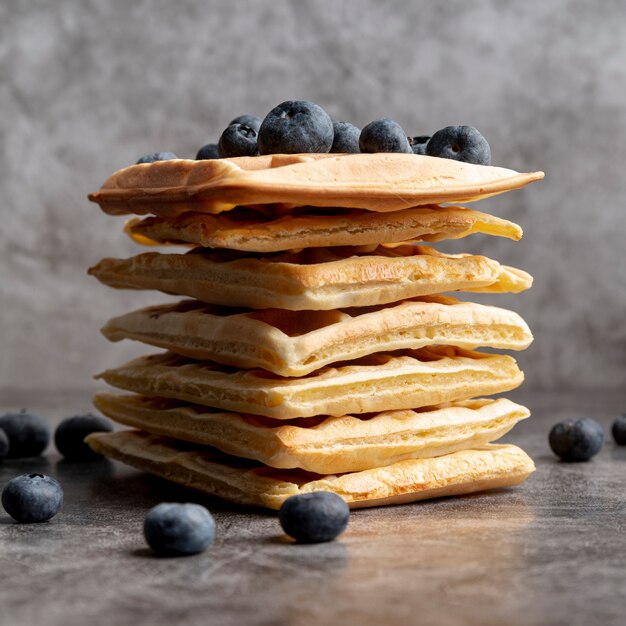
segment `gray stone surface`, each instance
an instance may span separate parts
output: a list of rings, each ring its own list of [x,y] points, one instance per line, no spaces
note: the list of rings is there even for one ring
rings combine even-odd
[[[90,375],[142,351],[131,345],[110,346],[97,333],[106,318],[163,296],[110,291],[85,276],[85,269],[103,256],[128,255],[137,250],[121,233],[122,219],[107,218],[85,199],[110,173],[149,151],[172,150],[181,156],[193,156],[200,145],[217,137],[232,116],[245,111],[262,115],[280,101],[290,98],[312,99],[335,116],[362,125],[382,115],[397,119],[410,134],[425,134],[450,123],[471,123],[483,131],[493,147],[494,163],[522,170],[545,169],[546,181],[484,203],[483,208],[521,223],[527,234],[519,244],[473,236],[453,248],[485,253],[528,270],[537,277],[534,289],[518,297],[497,299],[526,316],[538,340],[521,359],[531,387],[618,388],[623,385],[626,360],[624,215],[626,143],[626,4],[619,0],[596,3],[577,0],[406,2],[402,0],[237,1],[95,0],[10,0],[0,3],[0,185],[2,196],[0,240],[0,328],[3,344],[0,365],[0,387],[87,388]]]
[[[626,553],[624,488],[626,453],[608,438],[600,454],[587,464],[558,463],[547,448],[547,432],[554,422],[573,415],[593,415],[603,423],[607,436],[612,418],[626,408],[623,394],[525,393],[514,396],[532,408],[534,414],[506,437],[532,454],[538,470],[523,486],[493,493],[352,512],[348,530],[334,543],[306,546],[292,544],[281,532],[275,513],[229,507],[116,464],[65,464],[53,451],[41,458],[0,463],[0,484],[22,472],[42,471],[55,475],[66,489],[65,509],[47,525],[19,525],[0,513],[0,625],[5,626],[104,626],[181,626],[194,625],[247,626],[380,625],[617,626],[623,624],[626,587],[623,558]],[[153,557],[143,542],[141,527],[146,511],[160,501],[197,500],[208,506],[217,520],[216,542],[206,553],[192,557],[160,560]],[[5,406],[29,405],[54,421],[86,406],[87,396],[13,394]]]

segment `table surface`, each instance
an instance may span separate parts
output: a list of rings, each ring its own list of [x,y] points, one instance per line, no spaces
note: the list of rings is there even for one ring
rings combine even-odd
[[[314,545],[296,545],[282,534],[275,513],[235,508],[106,460],[86,465],[63,462],[53,449],[37,459],[11,460],[0,464],[0,484],[23,472],[44,472],[59,478],[65,490],[65,509],[49,523],[37,525],[15,524],[3,511],[0,515],[0,622],[1,626],[131,624],[156,626],[197,624],[286,626],[315,624],[526,625],[624,625],[626,618],[626,506],[625,502],[626,448],[615,446],[610,435],[610,421],[626,409],[626,393],[533,393],[522,391],[507,396],[527,404],[534,414],[504,439],[521,445],[536,460],[537,472],[525,483],[515,489],[352,512],[348,529],[336,542]],[[207,552],[190,558],[155,559],[143,541],[142,522],[147,511],[160,501],[198,501],[213,511],[217,526],[216,541]],[[605,426],[606,444],[590,463],[566,464],[556,461],[546,443],[550,426],[564,417],[595,416]],[[41,394],[7,393],[2,397],[2,409],[26,407],[47,417],[52,425],[62,417],[89,409],[87,394]]]

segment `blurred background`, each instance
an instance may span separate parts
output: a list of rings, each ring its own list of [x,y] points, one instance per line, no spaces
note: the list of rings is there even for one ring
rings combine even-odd
[[[623,389],[626,382],[626,174],[626,2],[606,0],[600,5],[582,0],[473,1],[450,0],[446,3],[368,0],[268,0],[221,2],[214,0],[118,0],[4,0],[0,5],[0,303],[0,390],[87,390],[95,386],[91,374],[153,349],[127,343],[108,344],[98,330],[109,317],[168,298],[157,294],[106,289],[85,271],[103,256],[127,256],[143,251],[122,235],[123,218],[108,217],[86,199],[112,172],[153,151],[169,151],[192,159],[201,145],[217,139],[231,118],[244,112],[262,116],[286,99],[307,99],[322,105],[332,117],[361,125],[380,117],[394,118],[411,135],[425,135],[449,124],[471,124],[480,129],[492,146],[493,164],[524,171],[545,170],[546,180],[475,206],[521,224],[526,234],[520,243],[474,235],[444,249],[484,254],[527,270],[536,277],[532,290],[519,295],[480,299],[520,311],[534,331],[535,344],[518,358],[530,389]]]

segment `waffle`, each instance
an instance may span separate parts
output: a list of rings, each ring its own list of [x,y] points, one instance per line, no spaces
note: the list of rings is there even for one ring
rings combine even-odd
[[[336,208],[320,210],[313,207],[303,207],[295,214],[272,214],[264,216],[256,211],[240,208],[221,215],[191,212],[174,217],[149,217],[142,220],[135,218],[126,224],[126,231],[138,243],[145,245],[188,243],[206,247],[258,252],[271,252],[310,247],[367,245],[382,242],[392,243],[408,241],[434,242],[447,239],[458,239],[474,233],[481,233],[518,240],[522,237],[522,229],[515,224],[499,218],[461,207],[414,208],[388,213],[346,210]]]
[[[544,177],[542,172],[522,174],[505,168],[475,165],[447,159],[417,155],[380,153],[343,155],[330,154],[280,155],[197,161],[180,159],[135,165],[120,170],[107,179],[99,191],[88,196],[107,213],[117,215],[132,213],[171,216],[187,211],[219,213],[241,205],[279,204],[285,207],[312,206],[358,208],[382,212],[395,211],[416,206],[449,202],[469,202],[518,188]]]
[[[182,485],[239,504],[279,509],[282,502],[289,496],[317,491],[330,491],[338,494],[353,508],[405,503],[431,498],[464,494],[516,485],[526,479],[535,469],[532,460],[520,449],[511,445],[488,445],[429,459],[409,459],[381,468],[337,475],[321,475],[299,470],[280,470],[221,454],[199,449],[190,444],[137,431],[121,431],[112,433],[93,433],[85,440],[96,452]]]
[[[442,254],[429,247],[405,245],[391,248],[382,246],[374,248],[318,248],[263,255],[224,250],[210,252],[203,248],[184,254],[144,253],[128,259],[104,259],[88,271],[105,284],[114,288],[151,289],[194,298],[208,303],[256,309],[273,308],[292,310],[329,310],[389,303],[415,297],[457,290],[494,293],[507,292],[517,293],[530,287],[533,278],[521,270],[505,266],[484,256]]]
[[[529,416],[528,410],[505,399],[476,399],[421,411],[387,411],[363,418],[351,416],[303,418],[286,424],[269,418],[208,410],[204,407],[184,404],[179,401],[139,396],[125,396],[102,393],[93,398],[95,407],[116,422],[151,433],[217,448],[226,454],[253,459],[271,467],[287,469],[298,468],[321,474],[330,474],[360,471],[384,466],[409,458],[429,458],[483,445],[499,439],[520,420]]]
[[[131,339],[166,349],[194,359],[207,360],[241,368],[261,368],[282,376],[302,376],[331,363],[355,359],[372,353],[406,348],[416,349],[431,345],[450,345],[468,349],[487,347],[502,349],[523,350],[532,342],[532,336],[527,325],[518,314],[504,309],[456,300],[448,297],[431,296],[418,300],[360,309],[296,312],[277,309],[245,311],[206,304],[191,300],[145,308],[109,320],[101,332],[111,341]]]
[[[375,354],[344,364],[323,368],[301,378],[282,378],[263,370],[238,370],[207,361],[195,361],[170,353],[157,354],[138,358],[118,368],[107,370],[97,377],[116,387],[149,396],[160,396],[231,411],[284,419],[322,415],[341,415],[399,409],[411,409],[510,390],[521,384],[523,377],[513,358],[507,355],[495,355],[472,352],[450,347],[439,347]]]

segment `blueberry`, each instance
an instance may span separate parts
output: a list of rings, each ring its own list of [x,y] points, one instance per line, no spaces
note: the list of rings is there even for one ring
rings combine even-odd
[[[430,136],[416,136],[414,137],[408,137],[408,140],[414,154],[424,155],[425,153],[426,145],[430,138]]]
[[[96,432],[109,432],[113,430],[112,424],[106,419],[102,417],[89,414],[65,418],[58,426],[54,434],[54,438],[55,444],[58,450],[67,460],[76,461],[87,461],[101,458],[101,455],[94,452],[91,449],[84,441],[85,437],[91,433]]]
[[[254,129],[244,124],[231,124],[222,134],[219,140],[218,147],[219,154],[221,158],[244,156],[254,156],[258,153],[257,146],[257,134]]]
[[[217,144],[210,143],[200,148],[196,155],[196,160],[201,160],[216,159],[220,158]]]
[[[360,151],[359,145],[360,129],[353,125],[347,122],[343,122],[333,121],[334,139],[330,151],[332,153],[359,153]]]
[[[361,152],[369,153],[386,152],[413,153],[405,132],[397,122],[387,118],[383,118],[374,121],[366,125],[361,132],[359,142]]]
[[[615,420],[612,426],[612,434],[615,441],[618,445],[626,445],[626,414],[624,414]]]
[[[10,480],[4,488],[2,494],[2,504],[7,513],[17,521],[24,523],[37,523],[47,521],[59,512],[63,503],[63,490],[58,481],[51,477],[36,473],[22,475]]]
[[[285,533],[302,543],[315,543],[331,541],[344,531],[347,527],[349,515],[349,508],[345,501],[335,493],[322,491],[292,496],[286,499],[281,506],[279,512],[279,521]]]
[[[243,124],[251,128],[258,133],[263,119],[253,115],[245,114],[237,117],[232,120],[228,125],[237,124]]]
[[[8,455],[9,449],[9,441],[8,437],[6,433],[3,429],[0,429],[0,460],[4,458]]]
[[[275,154],[282,153],[286,154],[303,153],[328,153],[332,145],[334,136],[332,120],[324,110],[314,103],[303,101],[285,101],[270,111],[263,121],[258,134],[258,144],[260,154]]]
[[[489,144],[477,129],[471,126],[449,126],[435,132],[426,145],[426,155],[451,159],[464,162],[483,165],[491,165],[491,154]]]
[[[177,159],[178,158],[174,153],[170,152],[157,152],[142,156],[141,158],[137,160],[136,164],[151,163],[157,161]]]
[[[144,534],[147,542],[158,556],[180,556],[196,554],[204,551],[213,542],[215,533],[215,523],[213,518],[205,507],[195,504],[161,503],[149,511],[144,522]]]
[[[568,419],[554,425],[549,434],[549,444],[554,453],[562,460],[568,462],[576,462],[587,461],[599,452],[602,446],[604,437],[601,425],[596,421],[590,418],[583,418],[579,419]]]
[[[9,450],[6,458],[20,458],[38,456],[44,451],[50,440],[50,432],[46,421],[40,416],[29,414],[23,410],[18,413],[8,413],[0,417],[0,428],[4,430],[9,440]]]

